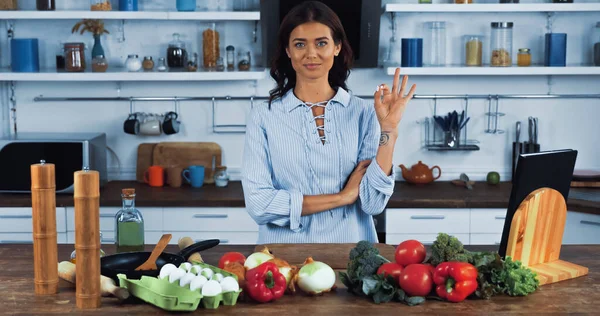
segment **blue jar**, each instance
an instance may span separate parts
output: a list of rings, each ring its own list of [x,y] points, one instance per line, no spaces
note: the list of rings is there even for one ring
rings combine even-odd
[[[401,38],[401,67],[422,67],[423,65],[422,61],[423,51],[423,38]]]
[[[178,11],[195,11],[196,9],[196,0],[177,0],[176,3],[176,7]]]
[[[122,11],[138,11],[138,0],[119,0],[119,10]]]
[[[545,66],[552,67],[562,67],[566,66],[567,33],[545,33]]]
[[[39,48],[38,39],[11,39],[11,71],[16,72],[39,72]]]

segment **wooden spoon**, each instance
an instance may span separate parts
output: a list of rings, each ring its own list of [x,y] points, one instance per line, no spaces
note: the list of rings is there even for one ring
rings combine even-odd
[[[156,245],[148,259],[142,264],[135,269],[135,271],[142,270],[157,270],[156,260],[157,260],[159,256],[164,250],[173,236],[170,234],[163,234],[159,241]]]

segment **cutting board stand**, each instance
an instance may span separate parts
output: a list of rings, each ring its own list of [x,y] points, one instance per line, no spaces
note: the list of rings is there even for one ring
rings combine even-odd
[[[518,260],[537,274],[540,285],[549,284],[582,276],[588,274],[588,268],[564,261],[559,259],[567,213],[567,207],[563,196],[556,190],[549,188],[540,188],[529,194],[519,206],[513,217],[508,240],[506,256],[510,256],[514,260]]]

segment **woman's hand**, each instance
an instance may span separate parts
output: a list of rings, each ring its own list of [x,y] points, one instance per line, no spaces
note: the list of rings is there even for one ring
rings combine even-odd
[[[380,126],[382,131],[396,131],[399,123],[405,110],[406,106],[415,93],[416,87],[414,83],[406,96],[405,94],[408,77],[404,75],[400,89],[399,86],[400,68],[396,68],[394,77],[392,90],[390,91],[388,86],[385,84],[378,86],[374,96],[375,102],[375,109]]]
[[[358,163],[354,170],[351,174],[344,188],[340,193],[340,195],[342,198],[342,204],[345,205],[353,204],[358,198],[359,194],[360,183],[362,179],[366,172],[367,168],[371,162],[371,160],[363,160]]]

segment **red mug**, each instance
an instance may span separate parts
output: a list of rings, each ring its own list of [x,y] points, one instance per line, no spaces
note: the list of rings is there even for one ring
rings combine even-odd
[[[148,184],[153,187],[162,187],[164,184],[164,169],[160,166],[151,166],[145,171],[144,176],[144,181]]]

